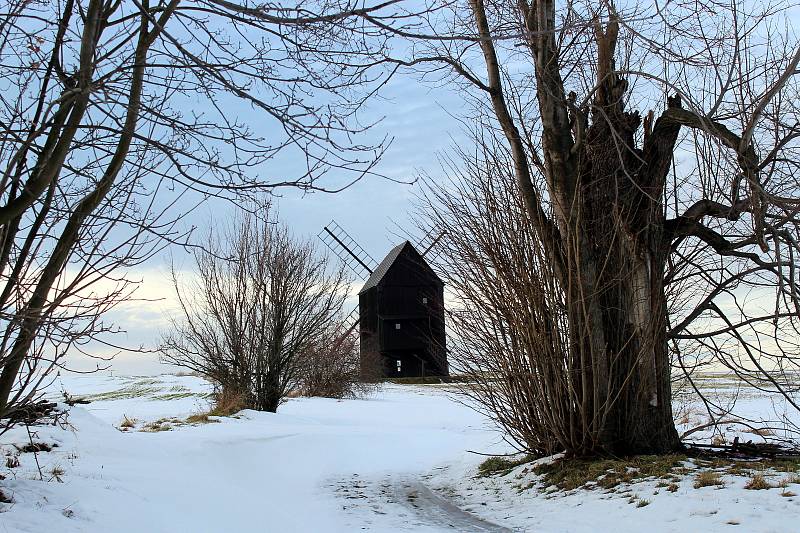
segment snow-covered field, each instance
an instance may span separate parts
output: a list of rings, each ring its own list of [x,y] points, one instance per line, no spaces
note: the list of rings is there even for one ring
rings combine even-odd
[[[385,385],[371,397],[359,400],[291,399],[274,414],[245,411],[238,416],[204,424],[185,424],[186,416],[208,409],[208,384],[192,376],[118,377],[93,375],[64,377],[52,387],[55,396],[63,389],[75,396],[88,396],[93,403],[72,407],[65,427],[36,427],[31,439],[23,427],[0,436],[4,464],[0,464],[0,491],[13,502],[0,504],[0,532],[244,532],[479,531],[581,532],[586,531],[799,531],[800,501],[800,484],[787,474],[767,471],[768,479],[785,486],[762,490],[744,490],[748,477],[723,474],[724,486],[693,488],[695,471],[686,474],[668,491],[658,479],[620,486],[614,492],[581,489],[569,492],[545,490],[528,464],[503,475],[477,477],[477,466],[486,458],[473,452],[502,454],[511,450],[487,420],[458,401],[445,389],[429,386]],[[49,452],[21,452],[29,442],[58,445]]]

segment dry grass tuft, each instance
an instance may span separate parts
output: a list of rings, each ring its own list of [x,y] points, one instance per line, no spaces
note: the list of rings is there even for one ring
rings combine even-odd
[[[719,473],[714,471],[702,471],[695,476],[694,488],[698,489],[704,487],[715,486],[720,487],[724,487],[724,482],[721,477]]]
[[[169,431],[173,428],[163,420],[159,420],[146,424],[142,430],[144,432],[158,432]]]
[[[57,447],[57,444],[49,444],[42,442],[31,442],[23,446],[19,446],[15,445],[18,451],[22,453],[31,453],[48,452],[52,451],[52,448]]]
[[[745,485],[744,488],[750,490],[764,490],[774,488],[774,485],[770,483],[762,473],[757,473],[752,475],[752,476]]]
[[[191,415],[184,420],[183,423],[190,424],[198,424],[219,423],[220,421],[211,417],[228,417],[234,415],[247,407],[242,394],[228,392],[224,390],[213,395],[214,403],[213,407],[208,411]],[[175,423],[182,423],[176,420]]]
[[[64,469],[59,466],[53,466],[50,472],[50,481],[54,480],[60,483],[63,483],[63,477],[65,473]]]
[[[197,413],[186,418],[186,423],[191,424],[198,424],[219,423],[219,420],[209,417],[215,415],[209,415],[209,413]]]
[[[785,484],[800,484],[800,474],[791,474],[784,479]]]
[[[720,446],[728,444],[725,438],[719,435],[715,435],[712,439],[712,444],[716,446]]]
[[[219,416],[221,417],[230,416],[239,412],[247,407],[244,396],[240,393],[229,391],[224,389],[214,395],[214,407],[206,414],[209,416]]]
[[[765,437],[774,436],[775,432],[769,428],[751,428],[746,432]]]

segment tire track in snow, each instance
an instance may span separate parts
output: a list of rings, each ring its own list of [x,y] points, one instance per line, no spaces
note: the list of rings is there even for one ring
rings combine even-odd
[[[398,482],[393,485],[397,501],[403,502],[412,508],[416,515],[432,525],[436,525],[462,532],[510,533],[512,530],[494,523],[483,520],[461,509],[435,493],[422,483],[418,481],[407,480]]]
[[[377,529],[383,531],[388,522],[394,522],[393,530],[455,531],[461,533],[509,533],[513,530],[482,519],[460,508],[436,493],[419,480],[406,477],[367,481],[354,474],[351,480],[347,481],[342,480],[334,484],[334,492],[347,501],[343,508],[363,530]]]

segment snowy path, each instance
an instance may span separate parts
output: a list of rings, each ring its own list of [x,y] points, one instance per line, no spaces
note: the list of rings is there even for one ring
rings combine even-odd
[[[123,433],[115,428],[125,415],[139,419],[138,427],[164,416],[183,416],[198,409],[196,397],[179,401],[103,400],[73,410],[70,421],[76,429],[75,433],[51,428],[40,430],[40,440],[61,441],[54,452],[38,455],[45,472],[57,465],[65,471],[63,484],[34,482],[22,478],[4,481],[4,491],[10,489],[16,502],[8,512],[0,514],[0,531],[95,532],[269,532],[422,531],[505,531],[465,513],[416,482],[442,464],[473,459],[466,449],[492,449],[499,438],[476,413],[454,402],[442,391],[388,387],[369,400],[296,399],[282,406],[277,415],[245,411],[241,418],[194,426],[178,426],[169,431]],[[365,480],[371,487],[392,479],[402,480],[395,489],[395,502],[370,494],[370,506],[353,506],[346,493],[349,484]],[[24,454],[25,467],[32,467],[32,458]]]

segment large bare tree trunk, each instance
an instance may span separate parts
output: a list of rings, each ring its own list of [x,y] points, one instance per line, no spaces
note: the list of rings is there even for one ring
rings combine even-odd
[[[564,280],[573,352],[580,354],[581,390],[586,411],[596,417],[598,443],[591,443],[586,451],[599,449],[616,454],[668,452],[680,446],[672,415],[664,276],[667,254],[663,241],[663,190],[679,126],[658,123],[654,131],[646,131],[643,150],[634,144],[634,134],[641,124],[639,113],[624,110],[626,80],[615,73],[613,57],[617,28],[613,20],[604,31],[598,24],[597,39],[599,65],[597,87],[591,111],[573,108],[570,123],[578,142],[573,142],[572,132],[554,121],[544,128],[569,147],[569,166],[556,164],[563,152],[554,148],[549,166],[551,183],[568,182],[568,186],[554,187],[557,223],[560,228],[567,276]],[[545,95],[539,97],[551,105],[552,91]],[[679,99],[673,99],[669,105],[679,107]],[[542,78],[549,79],[543,67]],[[572,93],[566,102],[576,99]]]
[[[627,81],[615,72],[613,59],[618,27],[613,19],[605,29],[597,25],[598,68],[596,92],[591,110],[573,108],[572,124],[591,124],[584,133],[576,131],[577,142],[569,148],[576,161],[576,178],[572,198],[562,194],[560,204],[570,207],[556,212],[566,244],[570,275],[580,281],[570,285],[567,298],[571,330],[576,348],[591,354],[591,369],[582,368],[584,375],[593,375],[593,397],[585,400],[606,402],[606,406],[593,406],[592,413],[606,413],[599,430],[599,448],[615,454],[667,452],[680,446],[672,415],[664,278],[667,256],[663,236],[663,191],[679,127],[662,122],[651,132],[648,118],[643,150],[635,146],[634,135],[641,123],[638,112],[627,112],[624,108]],[[670,99],[669,106],[680,107],[680,100]]]
[[[661,119],[654,128],[648,119],[643,149],[634,144],[634,134],[642,123],[638,113],[624,111],[627,82],[614,71],[614,55],[619,25],[613,18],[606,27],[596,23],[597,82],[591,104],[576,105],[576,93],[566,94],[560,71],[559,49],[556,41],[555,2],[520,2],[535,67],[536,89],[541,119],[543,161],[534,161],[544,172],[553,209],[552,223],[544,213],[532,182],[529,157],[505,102],[500,70],[482,0],[471,1],[488,75],[487,87],[493,109],[511,149],[518,186],[535,231],[542,240],[564,294],[570,341],[571,396],[575,402],[572,425],[583,428],[567,447],[573,453],[663,453],[680,447],[672,416],[664,283],[667,252],[663,247],[663,189],[679,127]],[[669,106],[681,106],[676,98]]]

